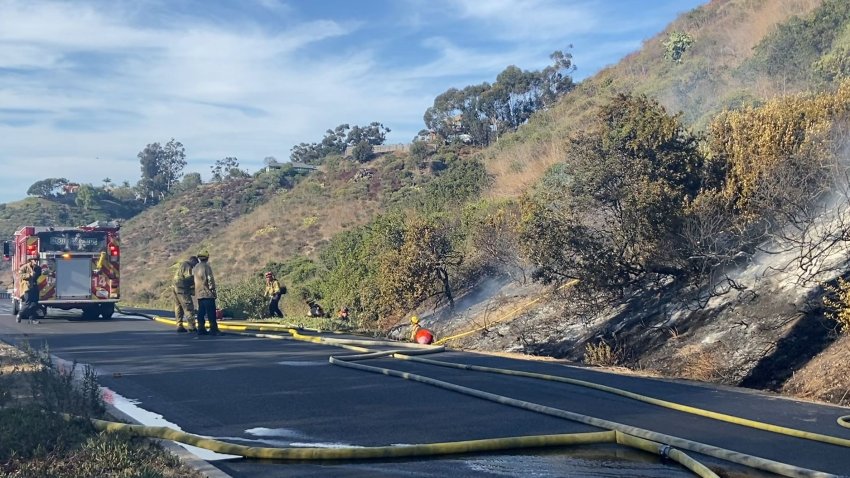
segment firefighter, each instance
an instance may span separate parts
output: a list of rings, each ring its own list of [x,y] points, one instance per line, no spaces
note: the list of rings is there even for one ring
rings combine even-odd
[[[286,293],[286,288],[279,283],[279,282],[271,271],[265,273],[266,283],[265,296],[269,298],[268,309],[268,314],[272,317],[277,317],[281,318],[284,316],[279,306],[279,302],[281,298],[282,294]]]
[[[28,319],[31,324],[39,324],[34,318],[37,317],[36,312],[39,307],[39,297],[40,293],[38,283],[38,279],[42,273],[42,269],[38,264],[37,257],[30,256],[25,264],[19,269],[21,300],[23,304],[16,318],[17,323],[21,323],[24,318]]]
[[[305,301],[309,308],[308,317],[315,317],[320,318],[325,317],[325,313],[323,308],[317,303],[313,299],[309,299]]]
[[[192,269],[199,261],[196,256],[192,256],[187,260],[182,262],[178,267],[173,279],[172,293],[173,291],[175,317],[177,324],[177,333],[184,333],[188,331],[184,326],[184,318],[189,327],[188,332],[194,332],[197,330],[196,325],[196,312],[192,298],[195,289],[194,284],[194,278],[192,274]]]
[[[206,250],[202,250],[197,255],[199,263],[193,267],[192,271],[194,282],[195,293],[198,301],[197,319],[198,331],[197,329],[198,336],[207,335],[220,335],[217,322],[216,313],[216,285],[212,269],[208,262],[209,254]],[[205,326],[205,318],[209,321],[210,328],[208,333]]]
[[[429,330],[422,327],[418,316],[415,315],[410,318],[411,326],[410,341],[421,344],[431,344],[434,340],[434,336]]]
[[[349,308],[347,307],[342,307],[338,312],[337,316],[338,320],[347,322],[350,318],[349,312]]]

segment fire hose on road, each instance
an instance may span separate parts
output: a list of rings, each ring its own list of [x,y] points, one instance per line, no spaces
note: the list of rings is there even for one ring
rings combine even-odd
[[[850,440],[756,421],[646,396],[604,385],[562,377],[514,370],[453,363],[422,358],[417,355],[440,353],[445,348],[387,341],[348,339],[304,334],[298,330],[286,325],[224,321],[219,324],[220,329],[240,334],[267,338],[297,340],[339,347],[359,353],[355,355],[331,356],[328,361],[334,365],[416,381],[487,400],[597,427],[608,431],[589,433],[514,437],[430,444],[380,447],[322,448],[265,448],[241,446],[161,427],[150,427],[95,421],[97,428],[108,431],[126,430],[139,435],[176,441],[228,454],[254,458],[305,460],[329,460],[391,458],[493,451],[537,447],[577,445],[593,443],[617,443],[671,458],[699,476],[718,476],[680,450],[691,451],[748,467],[791,477],[833,477],[837,475],[798,467],[636,427],[474,389],[416,374],[358,363],[371,359],[390,358],[464,370],[518,376],[582,386],[682,412],[794,437],[850,448]],[[151,317],[157,321],[174,325],[173,319]],[[392,350],[376,351],[370,347],[389,346]]]

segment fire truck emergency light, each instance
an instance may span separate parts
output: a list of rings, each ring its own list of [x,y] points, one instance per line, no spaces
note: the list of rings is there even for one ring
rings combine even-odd
[[[112,244],[109,246],[110,254],[111,256],[115,257],[119,256],[119,251],[120,253],[118,246]]]

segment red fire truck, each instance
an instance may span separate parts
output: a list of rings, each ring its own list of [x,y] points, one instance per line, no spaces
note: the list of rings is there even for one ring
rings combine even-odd
[[[13,240],[4,242],[3,248],[4,258],[12,262],[13,285],[12,298],[14,315],[19,312],[21,305],[21,282],[18,276],[18,270],[31,257],[35,257],[43,271],[38,282],[40,294],[40,314],[45,315],[48,307],[63,309],[82,309],[83,319],[111,318],[120,296],[119,281],[120,248],[119,239],[119,224],[111,222],[103,223],[99,221],[82,227],[56,227],[26,226],[15,232]]]

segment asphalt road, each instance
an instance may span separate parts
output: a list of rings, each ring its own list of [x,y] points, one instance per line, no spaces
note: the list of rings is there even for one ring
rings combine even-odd
[[[102,385],[138,403],[140,407],[180,426],[184,431],[254,446],[370,446],[439,442],[541,434],[598,431],[592,427],[486,401],[402,379],[329,365],[328,356],[351,353],[338,348],[289,340],[275,340],[234,336],[196,338],[155,322],[120,316],[110,321],[81,321],[66,312],[37,324],[16,324],[3,303],[0,307],[0,339],[12,343],[29,342],[34,348],[46,344],[53,355],[95,367]],[[841,475],[850,472],[850,452],[845,448],[776,435],[680,413],[585,388],[522,378],[456,370],[383,358],[365,363],[415,373],[510,397],[632,425],[807,468]],[[300,476],[541,476],[688,477],[691,473],[648,455],[614,447],[599,446],[565,450],[541,450],[429,459],[377,460],[362,462],[286,463],[236,459],[213,462],[216,467],[235,477]],[[553,362],[535,362],[449,351],[430,358],[566,376],[601,383],[660,398],[758,420],[850,439],[850,431],[836,426],[836,417],[850,413],[846,408],[802,402],[751,391],[606,373]]]

